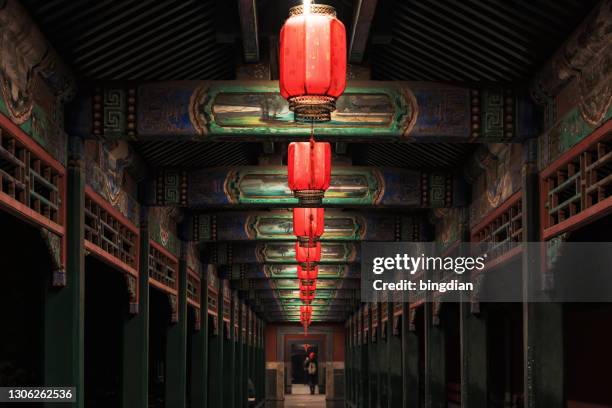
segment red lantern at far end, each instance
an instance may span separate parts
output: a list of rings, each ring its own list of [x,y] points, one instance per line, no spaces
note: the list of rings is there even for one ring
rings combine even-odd
[[[324,232],[324,208],[293,208],[293,223],[294,233],[298,240],[298,246],[306,248],[314,248]]]
[[[308,142],[291,142],[288,149],[288,184],[294,195],[302,206],[320,206],[325,192],[330,186],[331,174],[331,147],[329,143],[325,142],[317,142],[312,141]]]
[[[308,2],[301,6],[290,8],[289,16],[282,28],[280,34],[279,55],[280,93],[289,103],[289,107],[295,114],[295,119],[299,121],[329,121],[337,99],[344,91],[346,84],[347,53],[346,48],[346,31],[342,22],[336,18],[335,9],[330,6]]]

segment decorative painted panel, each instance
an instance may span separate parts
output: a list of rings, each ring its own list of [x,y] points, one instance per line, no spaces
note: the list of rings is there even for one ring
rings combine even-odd
[[[268,242],[266,243],[250,243],[238,245],[226,244],[218,244],[212,245],[207,249],[209,256],[217,260],[218,265],[249,263],[290,264],[295,264],[295,246],[293,242]],[[359,262],[359,245],[354,243],[326,243],[322,248],[322,255],[321,264],[343,264]]]
[[[62,131],[63,119],[63,110],[62,99],[74,92],[74,79],[57,54],[46,40],[19,1],[7,0],[0,10],[0,83],[0,112],[27,134],[52,156],[62,164],[66,164],[66,134]]]
[[[150,207],[148,213],[149,238],[167,250],[175,256],[179,256],[180,252],[180,242],[177,236],[177,222],[176,220],[182,216],[179,209],[172,207]]]
[[[208,169],[190,171],[188,183],[188,207],[196,209],[205,209],[211,206],[244,205],[279,206],[289,207],[297,204],[297,200],[293,195],[287,184],[287,166],[247,166],[243,167]],[[336,166],[332,168],[331,184],[323,200],[324,206],[381,206],[417,208],[430,205],[430,199],[423,203],[422,180],[431,178],[416,171],[398,169],[349,166]],[[446,182],[447,175],[441,185],[434,183],[430,194],[428,189],[426,195],[434,199],[433,205],[439,205],[435,200],[444,200],[444,205],[449,205],[451,183]]]
[[[380,139],[393,140],[468,142],[476,140],[498,141],[533,136],[535,132],[531,114],[514,115],[515,111],[528,113],[533,111],[530,101],[495,88],[474,89],[439,83],[363,81],[349,81],[346,91],[338,100],[330,122],[315,126],[315,133],[320,136],[348,141]],[[99,125],[105,136],[123,135],[143,140],[165,138],[175,140],[207,140],[282,139],[310,136],[310,125],[296,123],[286,101],[279,93],[278,81],[211,81],[203,82],[175,82],[141,83],[135,89],[112,83],[106,84],[96,92],[101,106],[100,116],[109,121]],[[86,120],[75,121],[70,133],[79,134],[88,128]],[[130,115],[130,106],[136,106],[136,115]],[[129,122],[132,116],[137,123]]]
[[[292,209],[280,209],[264,212],[238,212],[194,215],[193,223],[199,225],[193,229],[201,241],[212,241],[212,234],[199,230],[203,229],[216,231],[214,237],[216,241],[241,241],[245,240],[278,241],[294,241],[292,213]],[[359,240],[382,241],[394,241],[397,225],[400,219],[394,216],[375,213],[365,213],[349,212],[330,209],[325,212],[325,233],[321,236],[321,241],[350,241]]]
[[[140,221],[140,210],[139,205],[135,198],[137,194],[137,185],[127,172],[127,168],[132,165],[134,158],[134,153],[128,143],[124,141],[106,142],[99,142],[95,140],[86,140],[84,143],[86,184],[133,224],[138,226]]]
[[[473,164],[478,167],[474,171],[475,179],[472,185],[472,201],[470,207],[470,222],[473,227],[491,211],[499,206],[522,187],[521,176],[521,171],[524,160],[522,146],[518,144],[495,144],[478,150],[473,157]]]

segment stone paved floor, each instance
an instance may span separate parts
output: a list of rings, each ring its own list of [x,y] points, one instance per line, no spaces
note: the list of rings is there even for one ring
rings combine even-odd
[[[325,395],[321,394],[310,395],[308,386],[304,385],[293,385],[292,390],[292,394],[285,395],[285,399],[284,408],[325,408]]]

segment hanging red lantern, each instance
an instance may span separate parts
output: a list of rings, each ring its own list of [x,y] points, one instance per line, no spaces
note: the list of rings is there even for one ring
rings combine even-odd
[[[302,247],[315,247],[320,238],[324,232],[324,208],[301,208],[293,208],[293,223],[294,233],[298,240],[298,245]]]
[[[306,305],[310,305],[313,300],[314,300],[315,296],[315,290],[310,290],[310,287],[300,285],[300,292],[299,296],[301,301]]]
[[[288,184],[294,195],[299,201],[300,205],[309,206],[320,206],[325,192],[330,187],[331,173],[331,147],[329,143],[325,142],[315,142],[312,140],[308,142],[291,142],[288,149]]]
[[[308,281],[316,281],[318,278],[318,266],[315,266],[305,267],[301,265],[298,265],[298,273],[297,271],[298,279],[301,281],[307,280]]]
[[[307,319],[305,320],[310,320],[312,316],[312,306],[308,305],[304,305],[300,306],[300,315],[301,317]]]
[[[318,240],[312,247],[301,247],[297,241],[295,245],[296,260],[300,265],[305,266],[309,265],[314,266],[320,261],[321,257],[321,244]],[[300,268],[298,265],[298,270]]]
[[[335,9],[330,6],[319,4],[312,4],[306,0],[304,5],[291,8],[287,19],[281,30],[279,55],[280,59],[280,91],[282,96],[288,100],[290,109],[295,112],[295,120],[306,121],[329,121],[337,99],[344,92],[346,85],[346,34],[344,24],[337,19]]]
[[[309,286],[316,287],[316,281],[318,277],[318,266],[307,267],[303,267],[300,265],[298,265],[298,278],[300,282],[300,285],[305,287]]]

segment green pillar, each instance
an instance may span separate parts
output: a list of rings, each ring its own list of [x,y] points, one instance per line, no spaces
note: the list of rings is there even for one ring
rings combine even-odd
[[[165,406],[168,408],[183,408],[186,406],[187,374],[186,356],[187,342],[187,265],[183,256],[179,262],[179,279],[178,298],[176,299],[178,310],[178,323],[170,325],[168,329],[166,349],[166,375]]]
[[[234,308],[237,307],[237,302],[235,296],[231,296],[230,311],[229,339],[224,336],[223,356],[224,362],[224,385],[223,389],[224,393],[224,404],[228,407],[232,407],[235,402],[235,382],[236,378],[235,365],[235,342],[234,325],[235,317]]]
[[[402,408],[409,408],[421,406],[420,395],[420,388],[422,380],[419,368],[419,361],[420,351],[418,334],[411,325],[411,313],[416,313],[416,309],[411,312],[409,303],[402,304],[402,323],[401,327],[402,349],[402,377],[403,399]]]
[[[388,303],[389,313],[389,320],[387,330],[387,338],[388,346],[387,350],[389,363],[388,370],[388,403],[387,407],[392,408],[398,408],[402,406],[403,400],[402,371],[402,358],[403,352],[402,347],[401,332],[395,330],[394,303]]]
[[[67,171],[66,251],[66,286],[61,288],[49,288],[46,294],[44,327],[45,331],[44,356],[44,383],[48,386],[69,386],[76,387],[76,402],[71,405],[77,408],[84,407],[84,288],[85,284],[84,265],[84,198],[85,175],[82,151],[82,141],[78,138],[71,138],[71,148]],[[62,407],[66,404],[46,403],[46,407]]]
[[[564,392],[564,373],[563,305],[559,303],[529,303],[523,302],[524,385],[525,407],[565,407]],[[526,160],[522,170],[523,209],[522,214],[523,238],[525,242],[536,242],[540,241],[539,192],[539,182],[536,158],[537,140],[531,139],[525,143],[524,148]],[[522,251],[523,297],[543,289],[544,280],[540,270],[540,254],[538,249],[526,245]]]
[[[241,302],[238,303],[238,333],[236,341],[236,362],[235,366],[236,372],[236,397],[234,405],[235,408],[244,408],[246,397],[244,384],[246,380],[245,378],[244,365],[244,345],[242,339],[242,333],[244,322],[242,316],[245,305]]]
[[[369,339],[366,330],[366,324],[365,313],[362,317],[361,351],[360,355],[361,361],[360,360],[361,374],[359,384],[361,389],[359,401],[359,407],[365,408],[369,407],[370,396],[369,389],[369,377],[370,373],[368,363],[370,357],[369,352]]]
[[[223,281],[219,280],[219,290],[217,302],[218,306],[218,321],[219,327],[218,334],[210,339],[209,348],[209,365],[210,369],[208,374],[209,378],[208,387],[209,393],[208,398],[209,404],[209,408],[224,407],[223,394],[223,378],[224,372],[223,349],[224,342],[223,313],[224,306],[223,301]]]
[[[348,321],[345,327],[345,385],[346,383],[345,395],[347,406],[351,406],[352,401],[352,353],[353,351],[351,343],[351,337],[352,315],[348,320]]]
[[[444,327],[439,320],[437,308],[442,306],[434,302],[426,302],[425,307],[425,407],[439,408],[446,407],[446,366],[445,338]]]
[[[471,304],[467,302],[460,303],[460,331],[461,353],[462,368],[461,377],[461,398],[462,406],[478,408],[486,408],[488,396],[487,390],[488,370],[487,335],[487,324],[486,317],[482,314],[476,315],[471,312]]]
[[[127,408],[148,408],[149,350],[149,274],[148,270],[149,260],[149,246],[147,216],[147,207],[141,207],[141,215],[139,257],[138,300],[138,307],[137,314],[126,316],[123,328],[123,355],[122,362],[123,366],[122,379],[122,407]]]
[[[208,408],[208,339],[209,335],[208,314],[208,269],[213,265],[209,265],[206,271],[201,278],[200,290],[201,296],[200,315],[201,329],[193,335],[192,342],[192,367],[191,390],[190,400],[192,408]]]

